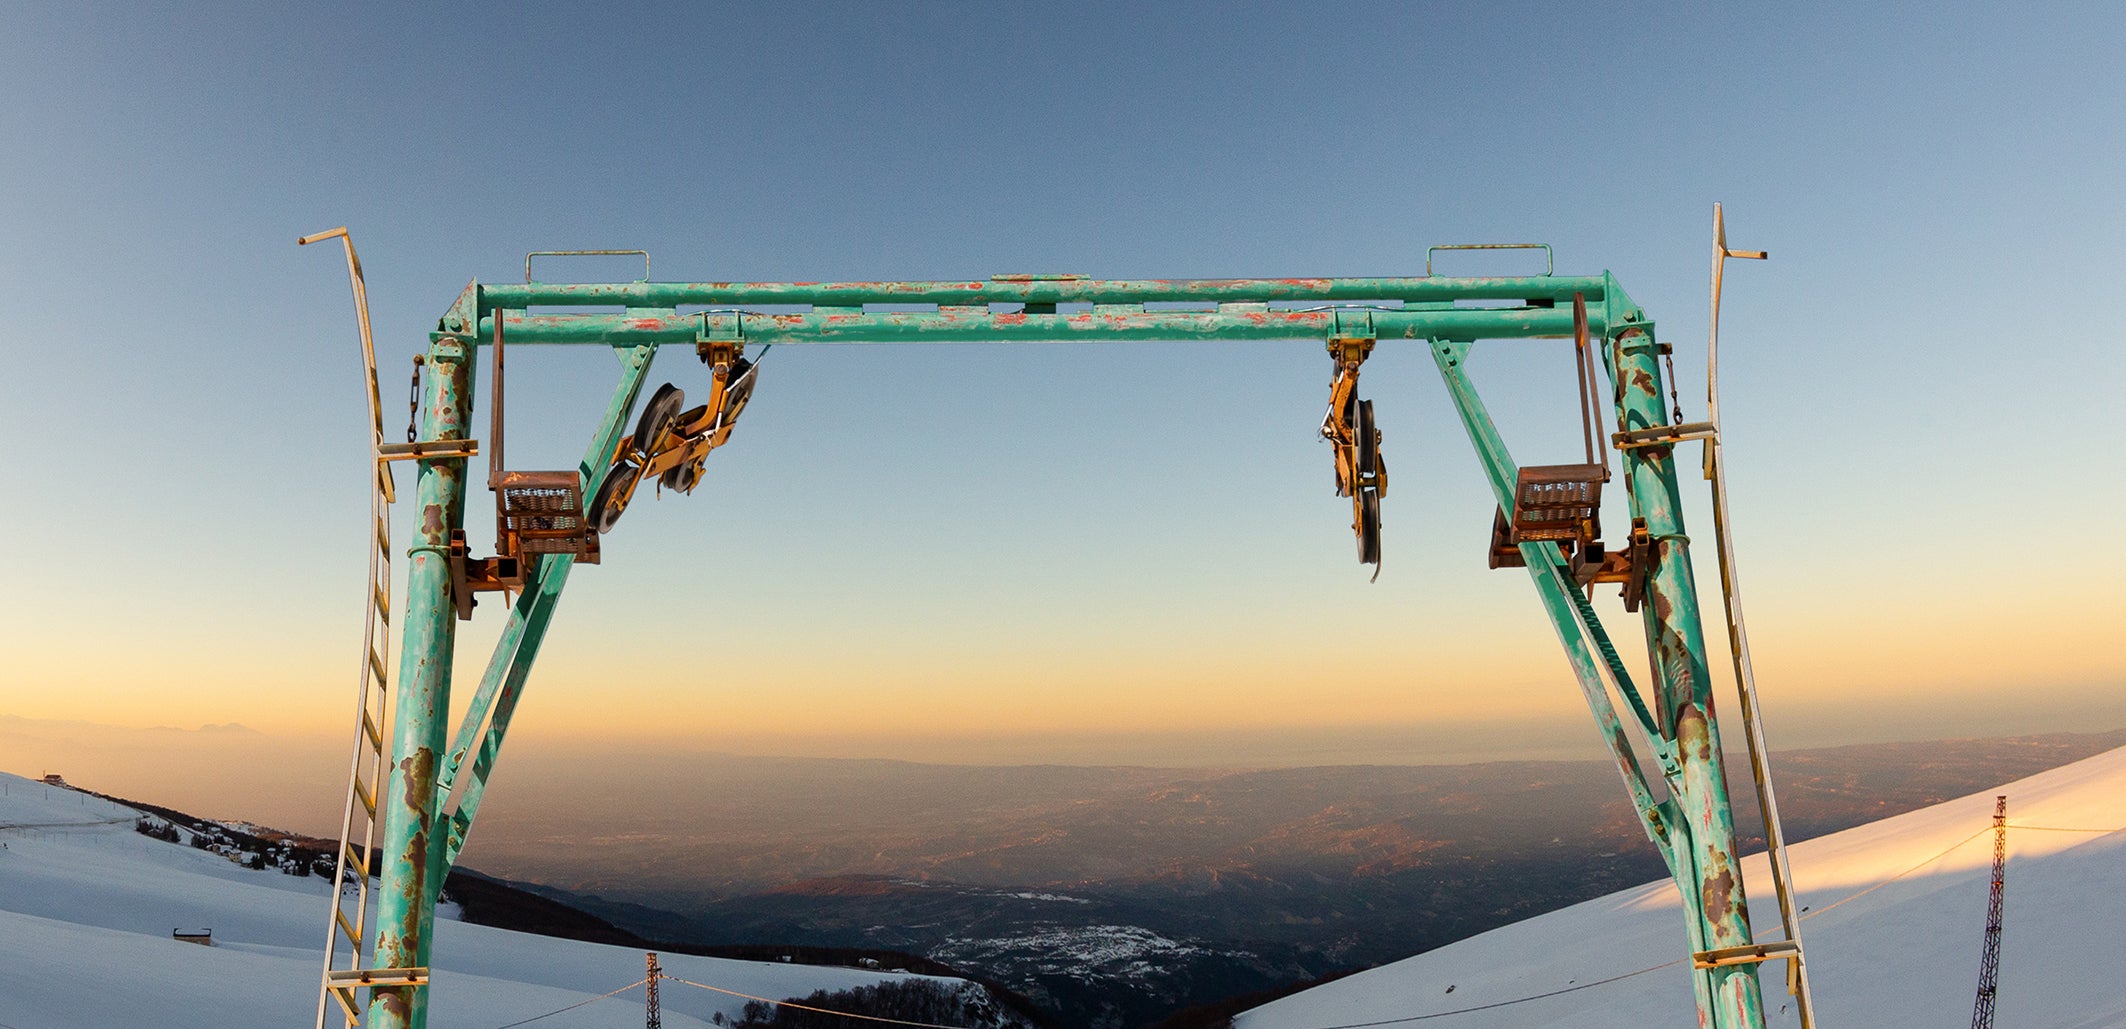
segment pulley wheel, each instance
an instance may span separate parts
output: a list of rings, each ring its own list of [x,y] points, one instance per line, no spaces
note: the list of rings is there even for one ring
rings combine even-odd
[[[684,394],[682,390],[670,383],[664,383],[654,394],[642,410],[634,436],[634,447],[648,455],[657,435],[673,423],[684,406]]]
[[[1376,473],[1378,466],[1378,433],[1375,425],[1372,400],[1358,401],[1355,431],[1357,450],[1357,471],[1360,476],[1369,477]]]
[[[641,472],[636,466],[623,463],[613,467],[596,493],[589,516],[594,528],[601,534],[607,533],[616,524],[624,509],[628,492]]]
[[[748,403],[756,381],[755,366],[741,357],[732,366],[726,388],[724,404],[717,423],[719,427],[732,425]]]
[[[677,465],[663,473],[659,481],[663,488],[683,493],[689,493],[697,485],[702,473],[702,466],[692,461]]]
[[[1378,493],[1372,490],[1361,491],[1359,502],[1358,546],[1361,563],[1379,565],[1381,558],[1379,499]]]

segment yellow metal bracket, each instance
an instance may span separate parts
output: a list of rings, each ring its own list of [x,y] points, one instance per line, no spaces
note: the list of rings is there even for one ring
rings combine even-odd
[[[478,455],[478,441],[474,439],[459,439],[380,444],[376,447],[379,462],[405,460],[463,459]]]
[[[1708,969],[1782,959],[1801,959],[1801,949],[1799,943],[1794,941],[1775,941],[1693,952],[1693,968]]]

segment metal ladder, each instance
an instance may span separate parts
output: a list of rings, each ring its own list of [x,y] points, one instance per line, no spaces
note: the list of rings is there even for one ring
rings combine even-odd
[[[1794,996],[1802,1029],[1815,1029],[1815,1008],[1799,930],[1800,913],[1797,909],[1784,834],[1772,782],[1758,696],[1741,601],[1731,529],[1720,419],[1717,362],[1725,261],[1731,258],[1764,260],[1767,252],[1734,250],[1727,246],[1722,207],[1714,204],[1707,379],[1709,425],[1672,427],[1678,430],[1702,430],[1694,435],[1705,440],[1703,472],[1711,487],[1720,579],[1732,660],[1767,850],[1767,857],[1786,940],[1695,955],[1700,969],[1728,962],[1787,958],[1787,991]]]
[[[391,584],[390,509],[396,497],[389,462],[410,448],[383,443],[379,386],[361,266],[345,227],[300,238],[299,245],[335,238],[343,242],[350,275],[366,371],[372,430],[372,469],[368,574],[355,730],[341,831],[337,848],[315,1029],[328,1029],[328,1013],[336,1006],[348,1027],[360,1026],[363,1009],[355,995],[363,987],[426,985],[427,969],[374,969],[362,967],[379,803],[388,769],[385,757]]]

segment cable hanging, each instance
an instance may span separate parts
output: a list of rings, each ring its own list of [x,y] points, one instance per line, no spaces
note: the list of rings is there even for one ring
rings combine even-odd
[[[559,1009],[516,1021],[497,1027],[497,1029],[510,1029],[580,1008],[631,990],[646,983],[648,979],[642,979],[604,994]]]
[[[1686,959],[1678,959],[1602,979],[1533,995],[1452,1010],[1373,1021],[1308,1027],[1311,1029],[1363,1029],[1422,1021],[1495,1009],[1558,996],[1620,981],[1683,964]],[[1889,885],[1947,856],[1978,837],[1992,831],[1990,824],[1918,863],[1892,876],[1821,908],[1803,913],[1800,920],[1813,918]],[[2126,829],[2079,828],[2009,825],[2011,829],[2028,829],[2106,834]]]
[[[864,1021],[929,1029],[971,1029],[968,1027],[913,1021],[839,1011],[803,1004],[788,1000],[777,1000],[704,984],[667,974],[661,977],[666,980],[744,999],[784,1007]]]

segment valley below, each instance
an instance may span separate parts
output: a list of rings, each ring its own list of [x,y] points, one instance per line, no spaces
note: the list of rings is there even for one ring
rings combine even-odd
[[[960,766],[702,755],[522,769],[500,778],[464,862],[594,914],[644,938],[703,946],[764,945],[881,948],[934,959],[1020,992],[1065,1025],[1113,1029],[1157,1024],[1179,1012],[1394,960],[1637,883],[1664,878],[1666,870],[1629,809],[1613,768],[1602,762],[1510,762],[1449,766],[1344,766],[1256,770]],[[2125,732],[1861,745],[1774,755],[1787,834],[1794,841],[1887,817],[2126,744]],[[1745,851],[1763,846],[1746,767],[1731,776]],[[502,785],[537,793],[539,803],[510,803]]]

